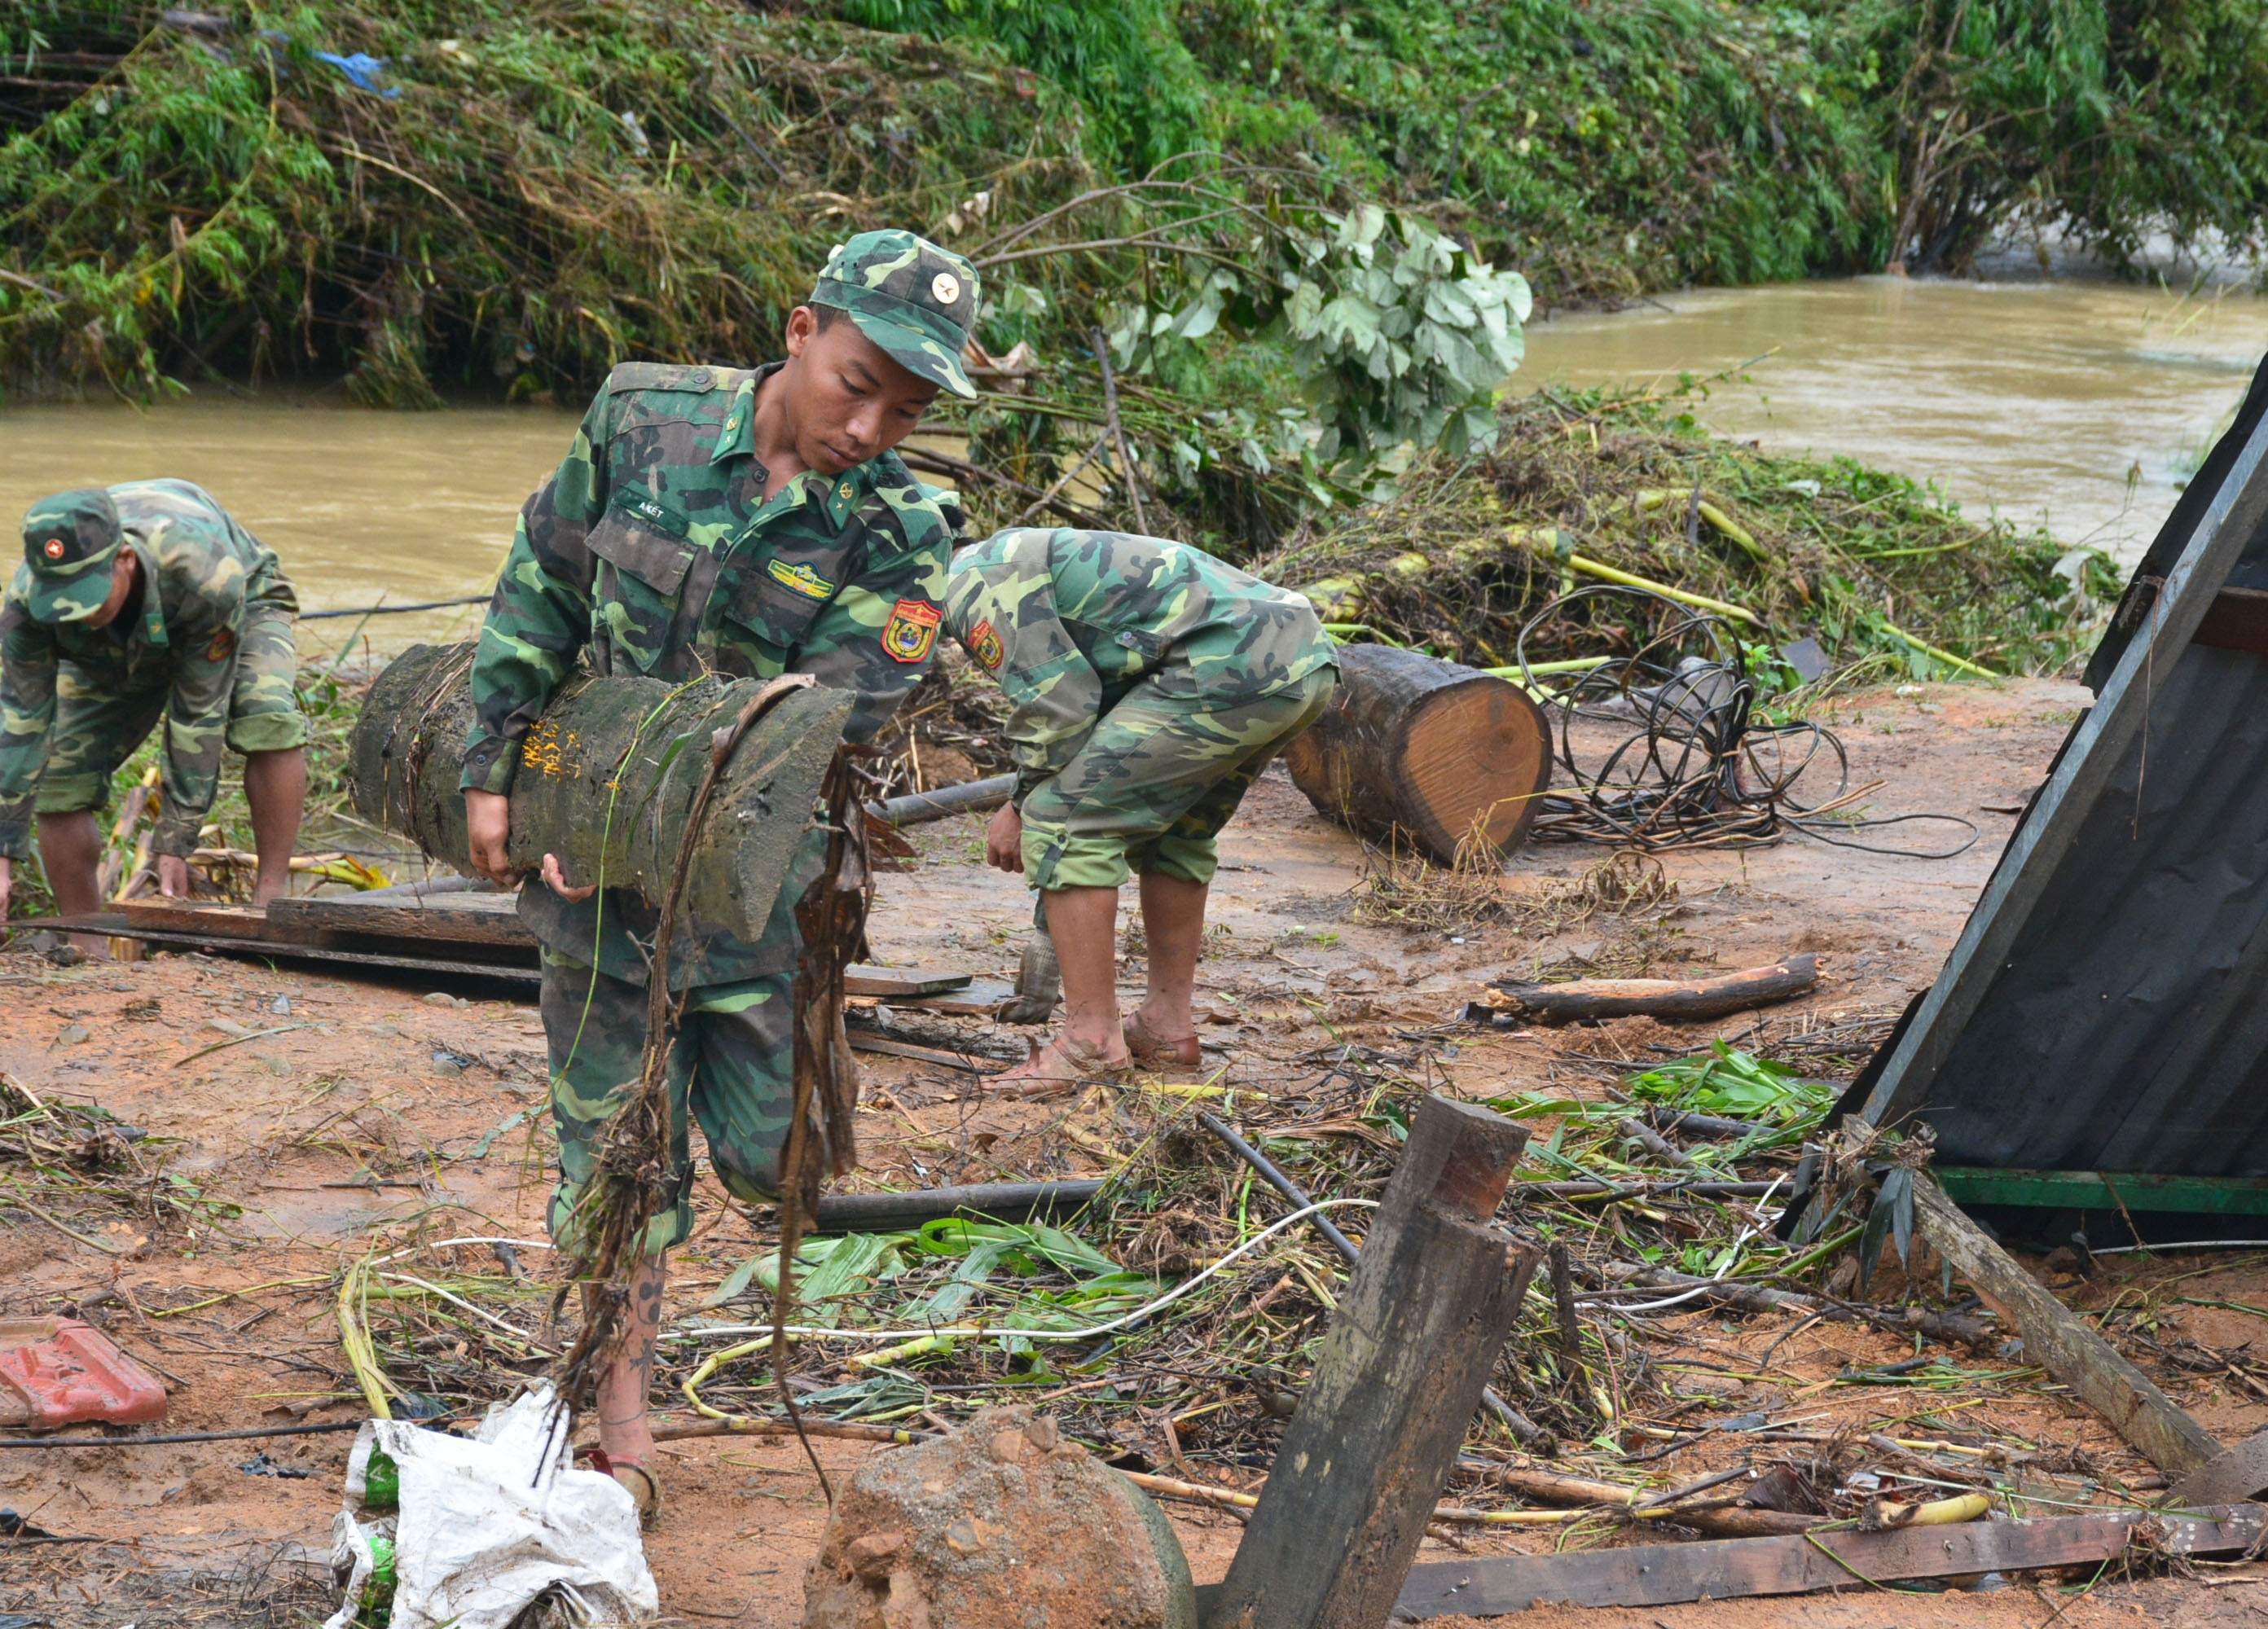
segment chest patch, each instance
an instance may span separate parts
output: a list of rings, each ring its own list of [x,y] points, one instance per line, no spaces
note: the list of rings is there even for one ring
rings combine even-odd
[[[940,608],[923,599],[902,598],[896,603],[881,632],[880,642],[887,653],[896,661],[909,664],[924,661],[930,656],[942,614]]]
[[[821,575],[806,561],[788,562],[774,558],[767,562],[767,571],[772,578],[793,591],[815,600],[825,601],[834,595],[836,585]]]
[[[1005,655],[1003,643],[988,618],[979,621],[970,632],[967,646],[974,660],[990,672],[998,673]]]

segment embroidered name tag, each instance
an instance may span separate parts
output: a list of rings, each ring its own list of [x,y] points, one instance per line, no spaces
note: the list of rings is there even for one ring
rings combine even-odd
[[[652,493],[641,489],[629,488],[617,492],[615,503],[623,512],[675,539],[683,539],[688,536],[690,524],[687,517]]]

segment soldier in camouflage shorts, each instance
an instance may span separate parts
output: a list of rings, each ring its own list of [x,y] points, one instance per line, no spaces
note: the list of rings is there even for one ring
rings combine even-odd
[[[1069,1080],[1121,1068],[1137,1056],[1197,1061],[1190,1002],[1207,890],[1217,864],[1216,840],[1259,771],[1326,708],[1336,679],[1334,647],[1307,602],[1180,543],[1116,532],[1021,529],[1001,532],[954,559],[946,599],[946,627],[975,662],[998,679],[1013,709],[1005,730],[1020,774],[1015,794],[988,832],[988,858],[1036,889],[1062,969],[1067,1009],[1064,1031],[1013,1075]],[[1121,1025],[1115,985],[1116,892],[1134,871],[1140,874],[1150,985],[1144,1006]]]
[[[156,480],[61,493],[33,505],[24,521],[26,554],[0,613],[0,918],[17,862],[28,858],[34,812],[49,883],[62,911],[77,914],[100,908],[96,874],[102,839],[94,816],[107,806],[114,774],[162,719],[161,808],[151,844],[163,893],[188,893],[188,862],[216,796],[224,746],[242,753],[260,866],[254,898],[261,905],[285,891],[304,800],[308,725],[296,697],[295,596],[276,557],[202,489],[184,481]],[[92,954],[104,942],[81,938]]]
[[[681,682],[708,673],[761,679],[802,671],[858,697],[845,736],[863,742],[887,720],[931,664],[958,507],[916,479],[893,452],[941,390],[974,397],[960,356],[978,299],[977,275],[965,260],[902,231],[862,233],[835,249],[809,299],[788,318],[787,359],[757,370],[626,363],[608,376],[558,472],[527,501],[483,627],[471,677],[475,714],[462,776],[474,862],[495,881],[520,887],[505,854],[511,792],[526,733],[577,669]],[[669,1067],[679,1202],[655,1222],[626,1340],[598,1385],[600,1444],[645,1508],[657,1499],[644,1416],[662,1285],[661,1251],[689,1231],[690,1124],[701,1124],[718,1177],[744,1200],[774,1194],[792,1105],[791,989],[800,945],[792,907],[820,868],[821,833],[811,833],[758,942],[699,924],[672,946],[668,981],[682,996]],[[520,888],[519,914],[544,946],[541,1005],[549,1047],[562,1177],[549,1212],[555,1237],[571,1235],[593,1166],[596,1138],[638,1075],[647,1027],[648,958],[658,912],[634,891],[580,886],[546,855],[541,879]]]

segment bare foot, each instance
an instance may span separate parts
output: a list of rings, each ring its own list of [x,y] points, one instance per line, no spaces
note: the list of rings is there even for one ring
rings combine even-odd
[[[1185,1034],[1170,1035],[1152,1027],[1139,1010],[1124,1021],[1123,1033],[1126,1045],[1133,1059],[1143,1060],[1168,1061],[1193,1067],[1200,1061],[1200,1043],[1192,1025]]]
[[[1134,1060],[1123,1048],[1105,1049],[1060,1033],[1043,1045],[1035,1045],[1026,1060],[1009,1071],[990,1078],[999,1082],[1073,1082],[1115,1078],[1129,1070]]]

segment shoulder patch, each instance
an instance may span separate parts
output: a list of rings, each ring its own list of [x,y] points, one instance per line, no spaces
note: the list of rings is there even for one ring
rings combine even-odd
[[[225,661],[233,653],[236,644],[236,635],[232,628],[223,627],[214,633],[205,649],[204,656],[207,660],[217,663]]]
[[[718,371],[709,367],[637,362],[618,363],[608,375],[609,392],[655,390],[699,393],[711,391],[719,385]]]
[[[997,674],[1004,659],[1004,645],[989,619],[981,620],[969,632],[967,647],[972,658],[989,671]]]
[[[880,642],[890,657],[905,664],[926,661],[933,647],[936,633],[943,614],[940,608],[924,599],[903,598],[897,601],[881,633]]]

